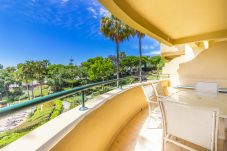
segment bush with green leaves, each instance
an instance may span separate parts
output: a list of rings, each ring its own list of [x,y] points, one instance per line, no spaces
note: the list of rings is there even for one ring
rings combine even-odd
[[[57,116],[61,113],[63,107],[62,105],[62,101],[60,100],[56,100],[54,101],[48,102],[42,105],[36,107],[36,109],[32,115],[30,115],[28,119],[23,123],[16,127],[11,130],[4,132],[0,133],[0,148],[1,148],[12,142],[17,139],[23,136],[39,126],[42,125],[51,119],[52,119]]]
[[[56,117],[60,114],[61,114],[63,108],[62,101],[60,100],[55,100],[57,101],[53,101],[55,102],[55,106],[54,110],[51,115],[50,118],[50,119],[54,119]]]
[[[0,139],[0,148],[1,148],[12,142],[21,137],[28,133],[29,132],[25,132],[21,133],[11,133],[10,135],[6,135],[6,136]]]

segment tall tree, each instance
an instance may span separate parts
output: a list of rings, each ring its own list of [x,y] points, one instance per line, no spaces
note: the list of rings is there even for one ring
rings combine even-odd
[[[9,97],[9,93],[10,85],[12,84],[16,84],[16,81],[14,77],[15,67],[6,67],[8,68],[2,69],[0,70],[0,74],[1,84],[2,88],[0,93],[4,95],[4,94],[8,96],[6,97]]]
[[[70,87],[74,87],[75,84],[78,83],[79,76],[78,71],[79,71],[77,66],[73,64],[68,64],[70,65],[65,66],[65,70],[64,79],[66,80],[64,80]]]
[[[122,65],[124,72],[125,70],[131,74],[132,74],[133,69],[138,69],[139,61],[139,57],[135,56],[126,56],[121,62],[121,67]]]
[[[95,58],[94,59],[94,63],[89,66],[88,71],[88,75],[90,80],[94,80],[97,81],[101,80],[103,81],[109,78],[113,73],[113,64],[111,60],[107,58],[97,57]]]
[[[51,85],[51,87],[53,91],[57,91],[62,90],[64,85],[65,71],[65,66],[61,64],[52,64],[48,66],[48,74],[47,78],[48,76],[47,82],[50,87]]]
[[[69,61],[70,61],[69,64],[70,65],[72,65],[73,67],[74,63],[74,59],[71,57]]]
[[[35,70],[34,72],[35,68],[34,69],[35,64],[34,61],[26,61],[25,63],[21,63],[17,65],[16,77],[17,80],[20,81],[24,82],[26,85],[28,97],[29,99],[34,98],[34,93],[33,84],[31,84],[31,88],[32,96],[31,98],[29,91],[29,87],[30,83],[32,83],[34,81],[35,77]]]
[[[3,65],[1,63],[0,65],[0,70],[2,70],[3,69]]]
[[[154,56],[150,58],[150,62],[155,70],[156,70],[157,77],[159,77],[160,71],[161,71],[163,66],[165,65],[165,61],[160,57],[162,56]]]
[[[122,21],[116,18],[115,16],[111,15],[109,16],[102,17],[101,21],[101,25],[100,30],[103,34],[106,37],[110,39],[115,42],[116,46],[117,64],[117,79],[119,79],[119,47],[120,43],[127,39],[132,35],[132,31],[130,27],[122,22]],[[117,82],[117,86],[119,86],[119,82]]]
[[[43,86],[45,78],[47,75],[47,71],[48,71],[47,69],[49,64],[50,64],[49,60],[41,60],[43,61],[38,61],[34,62],[34,70],[35,74],[34,75],[39,84],[40,88],[40,95],[43,96],[42,86]]]
[[[140,82],[142,82],[142,38],[145,37],[145,34],[141,33],[141,32],[136,30],[136,32],[135,33],[139,40],[139,70]]]

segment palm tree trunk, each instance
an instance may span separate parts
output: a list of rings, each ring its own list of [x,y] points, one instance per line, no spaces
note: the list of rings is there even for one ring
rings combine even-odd
[[[33,100],[34,98],[34,90],[33,81],[31,85],[32,98]]]
[[[142,47],[141,36],[139,36],[139,56],[140,54],[139,61],[139,70],[140,82],[142,82]]]
[[[29,100],[31,99],[30,96],[29,89],[29,85],[30,84],[26,83],[27,93]]]
[[[40,82],[40,95],[43,96],[42,87],[42,82]]]
[[[117,60],[117,87],[119,87],[119,80],[118,82],[119,76],[119,44],[120,43],[116,42],[116,46]]]

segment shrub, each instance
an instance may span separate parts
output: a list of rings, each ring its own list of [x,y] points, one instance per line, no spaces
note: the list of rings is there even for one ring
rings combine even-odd
[[[4,137],[0,139],[0,148],[1,148],[7,145],[17,139],[23,136],[29,132],[24,132],[22,133],[11,133],[11,134]]]
[[[61,114],[62,108],[63,108],[62,101],[61,100],[57,100],[53,102],[55,103],[55,108],[52,113],[50,117],[50,120],[55,118],[56,117],[60,114]]]

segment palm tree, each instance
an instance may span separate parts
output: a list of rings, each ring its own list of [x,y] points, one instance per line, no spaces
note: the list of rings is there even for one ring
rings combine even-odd
[[[19,81],[23,81],[26,85],[28,96],[29,99],[31,99],[31,97],[29,93],[29,86],[30,82],[31,82],[35,79],[34,76],[34,61],[25,61],[27,62],[23,63],[17,65],[16,78]],[[34,98],[34,94],[33,85],[32,86],[32,98]]]
[[[35,65],[35,62],[33,61],[26,61],[25,65],[26,63],[26,66],[27,69],[25,70],[28,70],[28,73],[27,73],[30,79],[31,83],[31,88],[32,98],[33,100],[35,96],[34,95],[34,87],[33,82],[35,79],[35,67],[34,69]]]
[[[119,47],[120,43],[127,39],[132,35],[132,31],[130,27],[122,22],[122,21],[118,19],[114,16],[113,15],[109,15],[109,16],[102,17],[101,22],[100,30],[103,34],[106,37],[110,39],[115,42],[116,46],[117,59],[116,64],[117,62],[117,79],[119,79]],[[117,86],[119,86],[119,82],[117,82]]]
[[[49,64],[50,64],[49,60],[41,60],[43,61],[38,61],[34,62],[34,67],[35,77],[39,83],[40,89],[40,96],[43,96],[42,86],[44,82],[44,80],[47,75],[47,69]]]
[[[145,34],[140,32],[136,30],[135,33],[139,40],[139,70],[140,82],[142,82],[142,38],[146,37],[145,36]]]
[[[15,73],[15,78],[17,81],[21,81],[26,84],[27,95],[29,100],[31,99],[31,97],[29,91],[29,85],[30,79],[27,73],[26,71],[25,73],[26,69],[25,64],[18,64],[17,67],[17,71]]]

